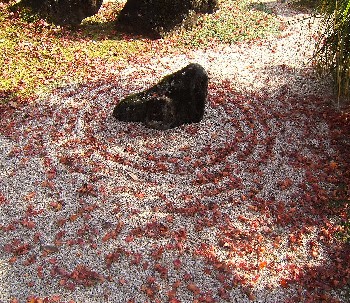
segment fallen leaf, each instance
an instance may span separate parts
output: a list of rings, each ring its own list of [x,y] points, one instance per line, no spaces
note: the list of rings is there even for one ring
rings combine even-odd
[[[329,164],[329,167],[333,170],[337,168],[338,166],[337,162],[333,161],[332,160]]]
[[[280,282],[280,285],[284,288],[288,288],[289,286],[288,282],[285,278],[281,278],[279,284]]]
[[[35,192],[32,192],[28,193],[26,196],[25,194],[25,198],[24,196],[25,200],[29,200],[28,201],[33,199],[35,197],[36,193]]]
[[[42,251],[43,251],[49,254],[51,253],[55,253],[59,251],[58,247],[57,247],[53,245],[44,245],[41,247]]]
[[[267,262],[265,261],[263,261],[259,263],[259,269],[262,269],[266,267],[267,266]]]
[[[201,292],[200,291],[199,287],[195,285],[195,284],[191,282],[191,284],[190,282],[187,286],[187,289],[194,293],[196,295],[197,295]]]

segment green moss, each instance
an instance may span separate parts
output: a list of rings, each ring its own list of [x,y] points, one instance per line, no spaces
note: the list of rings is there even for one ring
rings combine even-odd
[[[106,64],[126,65],[128,58],[154,52],[159,53],[163,52],[168,54],[181,48],[195,47],[215,43],[232,43],[239,41],[259,38],[278,31],[278,23],[273,15],[260,11],[248,6],[253,2],[249,0],[239,1],[230,0],[220,1],[221,9],[210,15],[204,15],[194,18],[190,30],[182,29],[165,37],[166,43],[158,42],[154,50],[154,42],[143,39],[125,39],[123,34],[116,30],[115,21],[124,4],[118,3],[107,3],[102,7],[97,15],[85,19],[80,26],[69,29],[60,28],[47,23],[36,16],[31,16],[28,11],[12,12],[8,9],[17,1],[12,1],[3,5],[0,15],[0,92],[9,91],[14,93],[8,94],[25,98],[34,96],[50,90],[65,83],[76,83],[89,80],[94,75]]]
[[[10,2],[0,12],[0,92],[13,92],[7,96],[26,98],[49,91],[53,88],[68,82],[73,83],[84,81],[105,63],[112,62],[126,61],[127,57],[136,52],[142,53],[144,48],[144,41],[138,40],[126,41],[115,30],[110,20],[115,16],[117,7],[107,7],[98,14],[92,18],[84,20],[83,24],[77,28],[65,29],[47,23],[35,17],[29,18],[30,14],[22,9],[19,13],[15,10],[9,10],[14,2]],[[107,10],[110,16],[106,18]]]
[[[219,10],[212,14],[204,14],[198,17],[194,26],[189,30],[183,27],[179,34],[178,41],[182,44],[194,46],[204,46],[213,43],[226,43],[230,44],[242,41],[252,40],[265,37],[268,35],[278,33],[280,24],[271,12],[267,10],[257,10],[252,4],[255,2],[248,0],[240,1],[229,0],[225,1],[221,1]]]
[[[292,4],[295,8],[302,10],[306,9],[309,10],[316,10],[321,0],[295,0],[297,1],[293,1]]]

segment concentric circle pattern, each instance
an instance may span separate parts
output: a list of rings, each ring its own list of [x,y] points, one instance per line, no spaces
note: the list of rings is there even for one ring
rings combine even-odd
[[[277,2],[277,13],[286,25],[280,36],[252,43],[213,47],[207,50],[190,50],[185,53],[157,53],[158,49],[164,50],[166,41],[149,42],[155,49],[131,59],[126,66],[101,63],[101,71],[86,84],[65,86],[24,106],[0,105],[0,302],[109,302],[118,303],[171,302],[347,302],[344,287],[349,281],[349,248],[335,237],[340,231],[339,218],[347,216],[329,205],[343,181],[341,158],[334,144],[324,108],[328,101],[327,87],[317,80],[310,66],[305,63],[312,54],[311,44],[315,30],[307,19]],[[142,124],[119,122],[112,117],[113,108],[123,97],[151,86],[167,74],[185,66],[190,62],[197,62],[207,70],[209,75],[208,102],[203,120],[199,123],[162,131],[145,128]]]
[[[62,289],[73,293],[72,299],[87,291],[93,303],[102,295],[114,302],[168,301],[180,297],[189,302],[196,299],[202,302],[244,301],[259,298],[268,302],[287,297],[294,292],[295,282],[306,286],[315,281],[304,273],[309,269],[313,271],[331,257],[326,237],[328,220],[323,215],[327,192],[333,188],[330,162],[333,152],[327,135],[328,127],[316,112],[315,105],[305,104],[303,98],[290,96],[286,91],[273,94],[237,92],[227,81],[210,84],[207,109],[202,122],[164,131],[147,129],[141,124],[115,121],[111,114],[114,105],[127,93],[115,78],[114,82],[59,89],[40,104],[33,104],[20,111],[8,111],[2,119],[1,153],[5,159],[1,176],[1,193],[4,198],[1,209],[1,226],[5,255],[12,264],[3,271],[2,281],[18,280],[18,288],[3,294],[4,298],[32,292],[46,297],[47,284],[54,293],[62,294]]]

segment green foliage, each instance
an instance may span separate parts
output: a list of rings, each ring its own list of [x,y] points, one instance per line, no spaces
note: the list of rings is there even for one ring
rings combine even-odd
[[[338,96],[338,104],[342,97],[349,97],[350,89],[350,0],[321,0],[319,8],[323,18],[321,30],[322,33],[317,45],[315,53],[315,57],[318,67],[321,72],[329,72],[334,78],[336,85],[336,89]]]

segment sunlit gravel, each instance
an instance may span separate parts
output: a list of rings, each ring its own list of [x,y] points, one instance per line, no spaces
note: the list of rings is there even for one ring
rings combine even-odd
[[[29,297],[48,298],[48,302],[143,302],[287,302],[294,297],[305,299],[311,295],[312,273],[321,274],[315,269],[332,267],[333,244],[325,239],[334,219],[322,213],[322,197],[335,186],[331,183],[333,151],[328,126],[320,113],[330,94],[328,82],[317,79],[310,62],[317,23],[307,15],[295,12],[285,3],[272,3],[275,11],[286,25],[281,36],[245,44],[212,47],[205,50],[194,50],[181,54],[149,58],[147,62],[132,61],[124,69],[115,69],[108,80],[60,88],[20,110],[13,109],[1,116],[0,127],[0,302],[11,302],[14,298],[24,303]],[[142,124],[118,122],[110,115],[118,101],[128,94],[149,87],[167,74],[183,67],[191,62],[199,63],[207,70],[210,78],[208,102],[203,122],[165,131],[147,129]],[[345,303],[341,291],[332,291],[327,289],[328,297]]]

